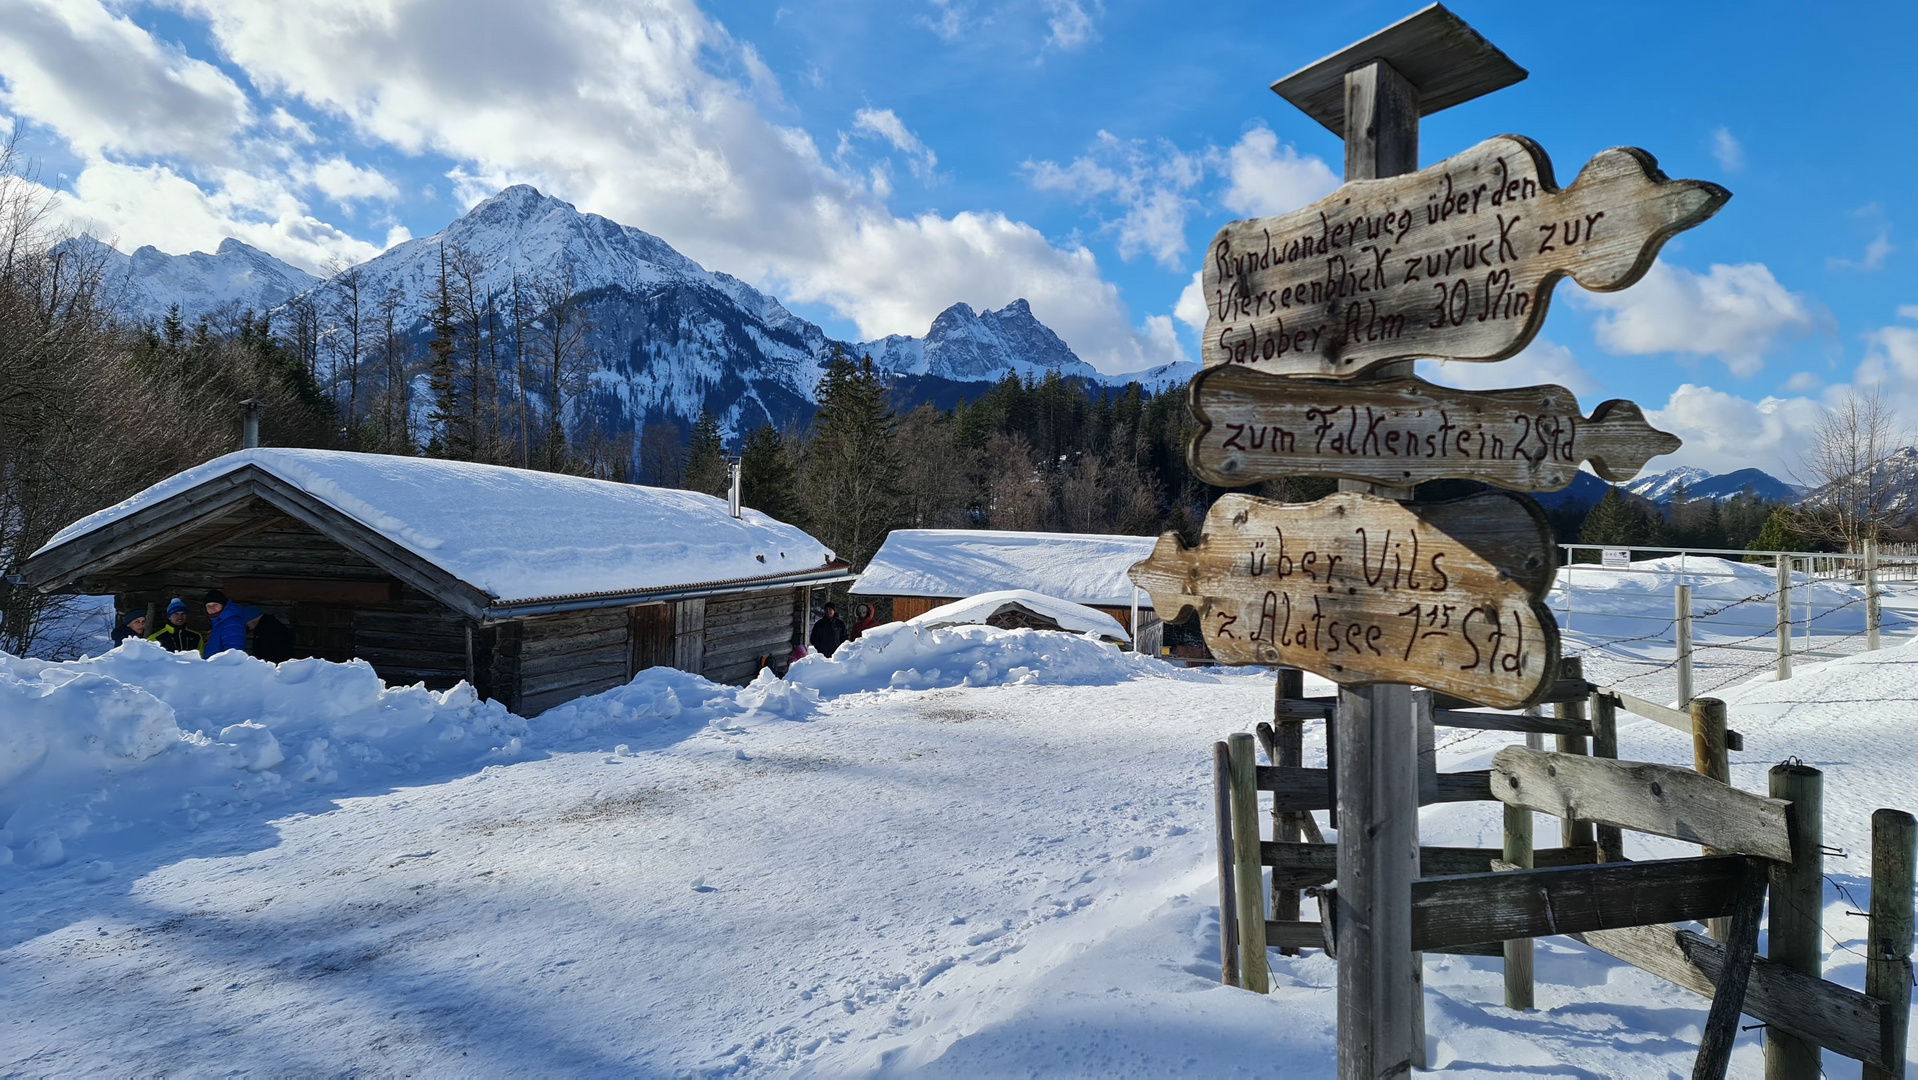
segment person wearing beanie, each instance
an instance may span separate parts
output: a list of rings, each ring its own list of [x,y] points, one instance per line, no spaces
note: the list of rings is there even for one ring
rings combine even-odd
[[[212,589],[205,594],[203,602],[211,623],[203,650],[204,655],[210,658],[228,650],[247,651],[247,631],[250,625],[259,621],[262,612],[249,606],[230,603],[222,590]]]
[[[166,622],[148,638],[170,651],[202,653],[205,645],[205,636],[198,631],[186,626],[188,610],[184,601],[179,598],[173,598],[166,609]]]
[[[144,638],[146,634],[146,617],[144,613],[134,613],[117,623],[112,634],[112,642],[115,648],[130,638]]]

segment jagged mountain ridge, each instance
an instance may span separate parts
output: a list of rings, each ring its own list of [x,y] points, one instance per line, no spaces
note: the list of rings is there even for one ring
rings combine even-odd
[[[923,338],[894,335],[868,342],[839,342],[777,300],[730,275],[706,269],[654,235],[578,209],[526,185],[515,185],[482,202],[434,236],[412,239],[323,282],[247,247],[246,251],[306,280],[280,297],[257,290],[261,310],[296,297],[319,313],[321,328],[338,321],[343,298],[356,285],[364,312],[393,294],[415,341],[423,341],[444,253],[474,260],[473,287],[491,295],[505,323],[517,279],[524,318],[536,322],[535,282],[567,271],[593,328],[582,348],[593,359],[588,391],[570,424],[611,434],[636,433],[649,423],[671,421],[686,429],[702,409],[711,409],[734,436],[768,420],[778,426],[809,417],[824,368],[836,347],[851,356],[871,355],[877,367],[950,397],[958,387],[995,383],[1009,374],[1034,378],[1053,371],[1092,382],[1111,382],[1078,356],[1019,299],[994,312],[957,302],[937,317]],[[196,313],[209,305],[190,304],[180,291],[151,286],[126,292],[143,300],[129,310],[152,322],[174,301]],[[205,260],[205,255],[169,257],[153,251],[131,276],[150,284],[169,280],[165,260]]]
[[[173,256],[146,245],[129,255],[92,236],[83,234],[56,245],[56,253],[101,264],[104,293],[117,312],[139,322],[158,323],[176,304],[185,323],[226,311],[267,311],[321,284],[321,279],[231,237],[222,241],[214,253],[196,252]]]
[[[1667,471],[1638,477],[1623,486],[1625,490],[1662,507],[1670,505],[1682,486],[1688,499],[1711,499],[1722,503],[1749,491],[1761,498],[1771,501],[1796,502],[1801,494],[1799,489],[1756,468],[1741,469],[1727,474],[1714,474],[1696,467],[1682,466]]]

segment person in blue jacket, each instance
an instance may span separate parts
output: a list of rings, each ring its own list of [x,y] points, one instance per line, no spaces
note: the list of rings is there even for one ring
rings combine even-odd
[[[262,613],[258,609],[243,605],[231,604],[222,590],[214,589],[205,593],[204,602],[211,625],[206,637],[204,655],[210,658],[229,649],[246,652],[247,630],[260,619]]]

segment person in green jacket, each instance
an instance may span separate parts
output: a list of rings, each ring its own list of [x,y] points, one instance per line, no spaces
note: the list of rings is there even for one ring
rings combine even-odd
[[[203,653],[205,638],[199,631],[186,627],[187,607],[182,599],[175,598],[168,604],[166,621],[159,630],[150,635],[147,639],[160,644],[169,651]]]

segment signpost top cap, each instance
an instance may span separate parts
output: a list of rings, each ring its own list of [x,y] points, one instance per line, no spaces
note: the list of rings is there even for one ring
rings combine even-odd
[[[1421,117],[1516,83],[1527,77],[1527,72],[1441,4],[1434,4],[1272,84],[1272,90],[1343,139],[1345,135],[1344,74],[1372,60],[1385,60],[1418,90]]]

